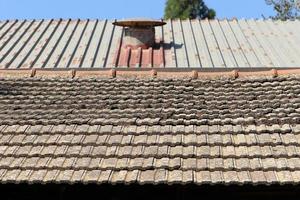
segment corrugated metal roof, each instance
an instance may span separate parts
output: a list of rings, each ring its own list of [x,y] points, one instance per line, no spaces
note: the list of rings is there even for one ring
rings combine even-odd
[[[268,67],[274,68],[287,67],[300,67],[300,21],[243,20],[204,20],[166,21],[167,25],[163,27],[156,27],[156,40],[158,44],[153,49],[143,50],[121,49],[123,28],[114,26],[110,20],[28,20],[23,21],[13,20],[0,22],[0,67],[9,69],[22,68],[100,68],[123,67],[172,67],[185,68],[189,67],[206,68],[227,68]]]

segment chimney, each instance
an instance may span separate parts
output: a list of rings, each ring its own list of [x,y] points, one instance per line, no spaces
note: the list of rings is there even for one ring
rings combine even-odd
[[[161,21],[154,20],[148,19],[130,19],[126,20],[123,20],[114,22],[113,24],[117,26],[121,26],[125,28],[125,33],[123,38],[122,45],[125,48],[129,47],[133,49],[139,49],[137,48],[147,49],[154,46],[155,42],[155,27],[158,26],[162,26],[166,24],[165,22]]]

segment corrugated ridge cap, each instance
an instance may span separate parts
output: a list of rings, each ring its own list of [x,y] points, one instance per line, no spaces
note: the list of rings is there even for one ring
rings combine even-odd
[[[0,78],[21,77],[33,77],[56,78],[62,77],[65,78],[190,78],[195,79],[208,78],[212,78],[217,79],[221,77],[225,77],[237,79],[238,78],[256,77],[267,76],[274,77],[290,75],[300,75],[300,68],[296,69],[241,69],[217,69],[211,70],[186,69],[179,69],[174,68],[172,69],[160,68],[158,69],[96,69],[44,69],[0,69]]]

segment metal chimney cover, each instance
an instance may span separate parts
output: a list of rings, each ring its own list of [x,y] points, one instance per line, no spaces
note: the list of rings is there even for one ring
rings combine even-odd
[[[151,27],[162,26],[166,24],[167,23],[159,20],[148,19],[142,18],[137,18],[135,19],[129,19],[117,21],[116,20],[113,24],[117,26],[128,27]]]
[[[156,20],[148,19],[144,19],[138,18],[140,19],[129,19],[117,21],[113,23],[115,25],[124,27],[124,36],[122,42],[122,47],[126,48],[128,47],[132,49],[142,48],[143,49],[148,49],[149,47],[153,47],[155,44],[155,27],[158,26],[162,26],[166,24],[165,22]]]

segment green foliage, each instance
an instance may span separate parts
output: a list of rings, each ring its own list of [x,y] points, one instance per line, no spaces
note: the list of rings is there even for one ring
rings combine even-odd
[[[277,14],[275,15],[277,16],[271,18],[275,19],[283,20],[292,19],[299,19],[300,9],[300,0],[265,0],[268,5],[272,5]]]
[[[203,0],[168,0],[166,4],[164,18],[167,19],[173,19],[177,18],[182,19],[206,19],[206,18],[210,19],[214,19],[216,15],[216,14],[215,10],[211,9],[208,8],[205,4]]]

